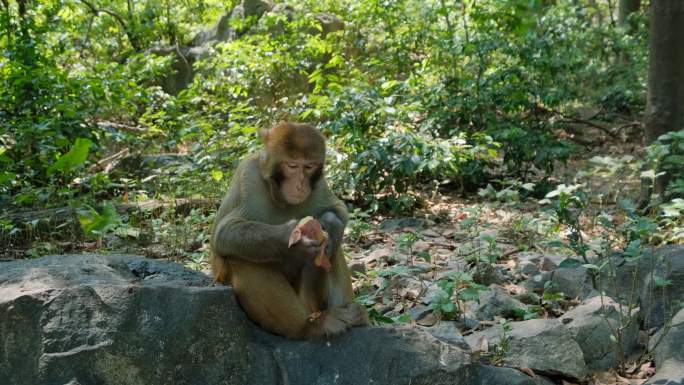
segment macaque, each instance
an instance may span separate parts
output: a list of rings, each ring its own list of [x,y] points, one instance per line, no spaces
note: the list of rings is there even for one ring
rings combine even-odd
[[[348,215],[345,205],[330,190],[323,175],[325,156],[325,137],[309,124],[281,123],[268,130],[262,130],[260,134],[265,145],[264,149],[243,159],[237,169],[228,192],[222,202],[212,227],[211,240],[211,264],[215,281],[232,284],[238,300],[250,318],[268,331],[293,339],[312,339],[336,335],[353,326],[368,324],[368,317],[364,307],[354,302],[350,273],[341,250],[341,242]]]

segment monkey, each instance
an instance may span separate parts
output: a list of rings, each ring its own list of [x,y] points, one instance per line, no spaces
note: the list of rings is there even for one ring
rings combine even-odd
[[[354,301],[350,272],[341,249],[341,243],[348,216],[345,204],[335,196],[329,187],[323,173],[326,149],[325,138],[316,128],[304,123],[283,122],[259,133],[264,144],[263,149],[247,156],[240,162],[214,220],[210,237],[210,257],[213,276],[216,282],[231,284],[240,304],[250,318],[263,328],[273,333],[293,339],[315,339],[335,336],[352,327],[369,324],[366,308]],[[329,272],[313,264],[314,258],[320,254],[322,246],[320,240],[303,238],[289,248],[288,241],[298,219],[311,215],[318,220],[328,235],[326,254],[330,259],[331,268]]]

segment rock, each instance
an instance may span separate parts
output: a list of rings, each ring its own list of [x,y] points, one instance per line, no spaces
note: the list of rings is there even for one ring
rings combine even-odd
[[[531,252],[527,251],[529,252],[521,252],[516,254],[515,257],[519,262],[519,263],[528,262],[537,265],[539,264],[542,258],[542,254],[540,254],[535,252]]]
[[[540,271],[535,263],[527,261],[525,261],[518,264],[518,271],[522,274],[526,275],[527,276],[532,276],[536,275],[540,273]]]
[[[576,298],[585,299],[592,295],[597,294],[592,285],[592,284],[588,269],[582,266],[575,267],[565,267],[554,270],[551,277],[553,291],[562,293],[568,298]]]
[[[293,341],[269,335],[264,332],[259,333],[260,339],[272,347],[277,365],[281,372],[280,382],[268,382],[272,384],[350,384],[464,384],[461,373],[468,367],[468,359],[465,353],[456,347],[440,342],[426,332],[410,327],[388,327],[384,328],[358,328],[326,343]],[[254,366],[254,370],[263,370],[263,368]]]
[[[567,256],[556,254],[545,254],[541,259],[540,264],[540,268],[544,271],[552,271],[558,268],[562,261],[568,258]]]
[[[525,293],[521,293],[513,296],[515,299],[525,304],[530,305],[539,305],[541,302],[541,297],[538,295],[532,292],[527,292]]]
[[[611,339],[613,332],[620,326],[619,305],[608,297],[604,297],[602,306],[601,298],[597,296],[569,311],[561,317],[561,321],[570,332],[583,351],[585,363],[590,371],[605,370],[614,367],[618,364],[616,345]],[[623,331],[622,337],[625,357],[636,348],[639,329],[638,311],[633,311],[629,327]],[[626,309],[624,309],[624,319],[629,319]]]
[[[342,30],[345,28],[345,23],[336,15],[329,13],[320,12],[315,15],[315,19],[318,21],[322,28],[323,37],[329,33]]]
[[[229,25],[231,13],[226,13],[221,16],[217,22],[211,29],[198,32],[192,39],[192,46],[197,47],[215,42],[224,42],[229,40],[231,36],[230,23]]]
[[[352,276],[356,276],[365,274],[366,272],[366,265],[363,263],[358,262],[351,264],[349,268],[352,274]]]
[[[445,384],[534,384],[539,382],[514,371],[470,363],[467,353],[456,345],[444,343],[416,327],[356,328],[337,338],[319,341],[293,341],[269,334],[249,321],[237,303],[230,287],[214,286],[208,276],[173,263],[133,256],[87,254],[0,263],[0,384],[111,384],[124,385],[157,384],[209,385],[276,384]],[[441,336],[458,343],[447,324]]]
[[[432,309],[429,307],[421,304],[417,304],[415,305],[409,309],[409,313],[411,317],[412,320],[416,320],[417,321],[421,319],[432,312]]]
[[[654,353],[657,371],[655,376],[648,382],[655,384],[680,384],[684,378],[684,342],[684,309],[682,309],[673,317],[671,327],[667,334],[663,337],[662,341],[655,346]],[[662,329],[651,341],[651,349],[657,342],[663,333]]]
[[[489,286],[489,290],[481,291],[479,294],[479,305],[475,313],[476,317],[483,320],[490,320],[497,316],[505,318],[516,318],[517,312],[524,312],[526,305],[510,296],[507,291],[499,286],[493,284]]]
[[[682,385],[684,382],[684,362],[673,360],[666,360],[657,371],[654,376],[649,379],[644,385]]]
[[[2,264],[0,271],[0,340],[5,341],[0,347],[0,384],[65,384],[70,382],[82,384],[112,384],[175,383],[198,384],[238,383],[255,378],[244,360],[258,351],[249,341],[250,324],[236,302],[231,290],[224,287],[213,287],[209,278],[179,265],[136,257],[89,255],[57,256]]]
[[[426,227],[426,222],[424,219],[416,218],[396,218],[392,219],[386,219],[379,225],[379,229],[382,231],[388,232],[401,229],[409,228],[416,229],[420,229]]]
[[[546,282],[550,280],[552,275],[551,272],[545,272],[545,271],[536,275],[525,281],[523,285],[525,289],[530,292],[534,292],[541,293],[544,291]]]
[[[512,367],[529,368],[538,373],[553,376],[560,376],[575,380],[581,380],[588,374],[581,348],[575,341],[569,331],[565,328],[556,319],[533,319],[525,321],[510,323],[512,330],[506,335],[509,339],[509,347],[503,358],[504,365]],[[465,337],[471,348],[476,349],[480,338],[485,337],[491,346],[500,344],[502,333],[500,327],[493,327],[483,331],[474,333]]]
[[[499,268],[491,264],[482,262],[478,264],[474,272],[473,276],[473,280],[477,283],[484,285],[497,284],[501,284],[505,282],[506,278]]]
[[[533,378],[525,374],[518,370],[512,368],[482,365],[473,365],[471,370],[467,374],[467,383],[471,385],[489,385],[496,384],[519,385],[553,385],[553,383],[539,375]]]
[[[285,30],[285,25],[283,21],[291,22],[295,16],[295,10],[293,6],[289,4],[280,3],[275,5],[272,9],[265,14],[259,20],[258,25],[260,29],[270,32],[274,36],[281,35]]]
[[[655,254],[656,262],[656,267],[653,277],[648,272],[648,267],[644,278],[642,287],[639,297],[639,303],[647,317],[648,325],[652,327],[655,326],[659,327],[664,325],[668,314],[674,314],[677,310],[677,303],[684,303],[684,245],[669,245],[658,249]],[[662,296],[662,289],[656,287],[654,283],[654,277],[659,277],[663,279],[671,281],[671,285],[666,287],[666,295]],[[648,254],[646,260],[651,259]]]
[[[641,308],[647,323],[649,327],[661,327],[664,323],[666,314],[672,311],[673,304],[677,301],[684,301],[684,245],[668,245],[655,250],[655,254],[647,250],[640,258],[630,259],[618,254],[611,256],[611,263],[616,268],[612,277],[609,269],[602,270],[601,279],[601,289],[609,295],[626,303],[629,299],[633,280],[635,279],[638,301],[637,305]],[[660,289],[654,291],[651,272],[651,266],[655,267],[652,275],[673,282],[666,289],[665,299]]]
[[[457,322],[453,321],[441,321],[432,327],[422,327],[422,329],[429,333],[440,341],[459,347],[462,351],[470,351],[470,347],[459,331]]]

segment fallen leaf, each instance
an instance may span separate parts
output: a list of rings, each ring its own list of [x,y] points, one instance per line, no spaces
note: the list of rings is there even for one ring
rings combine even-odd
[[[534,372],[531,368],[523,367],[518,369],[523,372],[529,376],[533,378],[536,378],[536,374]]]
[[[422,326],[433,326],[439,322],[439,317],[435,315],[436,314],[431,312],[424,317],[417,321],[417,325],[418,324]]]
[[[476,344],[476,346],[474,350],[478,351],[482,353],[487,353],[489,350],[489,345],[488,340],[485,336],[481,336],[478,340]]]

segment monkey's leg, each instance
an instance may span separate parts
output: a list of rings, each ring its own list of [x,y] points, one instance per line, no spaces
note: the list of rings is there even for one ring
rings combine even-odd
[[[344,315],[344,319],[352,326],[363,325],[367,325],[369,321],[366,309],[363,305],[354,302],[354,297],[351,279],[351,273],[347,265],[343,254],[340,251],[332,260],[332,269],[327,275],[327,301],[329,308],[338,308]]]
[[[210,258],[213,277],[215,282],[221,282],[219,283],[229,284],[231,281],[231,272],[230,265],[226,259],[212,254]]]
[[[351,325],[339,318],[340,314],[336,312],[324,311],[320,313],[312,313],[303,302],[282,273],[267,266],[245,262],[231,262],[233,287],[242,306],[251,319],[267,330],[277,334],[296,339],[313,338],[341,333]]]

